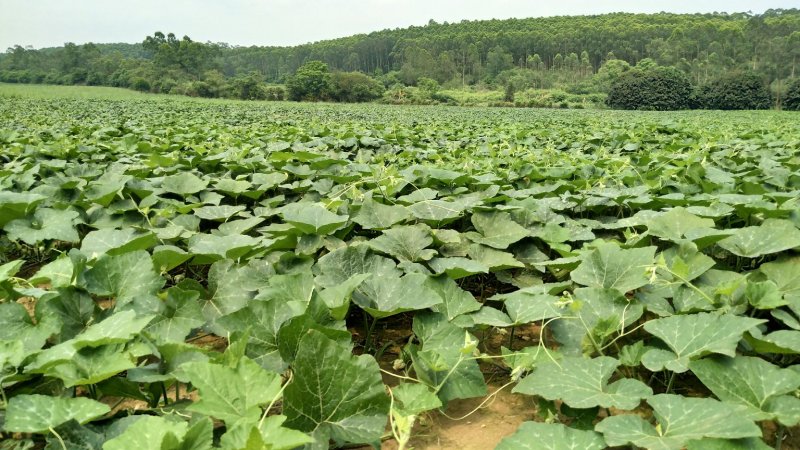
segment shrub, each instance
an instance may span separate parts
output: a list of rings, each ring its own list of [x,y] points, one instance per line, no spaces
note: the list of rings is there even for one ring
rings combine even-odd
[[[266,100],[273,101],[283,101],[286,97],[286,93],[284,88],[280,86],[267,86],[265,89],[266,96]]]
[[[800,111],[800,79],[796,79],[792,84],[790,84],[787,90],[783,105],[785,110]]]
[[[137,91],[146,92],[150,91],[151,87],[150,83],[145,79],[141,77],[137,77],[131,80],[131,88]]]
[[[689,79],[683,72],[671,67],[651,67],[645,70],[634,69],[620,75],[618,79],[612,83],[606,102],[611,108],[643,110],[678,110],[690,108],[691,104],[692,89]]]
[[[309,100],[314,101],[323,100],[329,97],[331,85],[331,75],[326,64],[320,61],[310,61],[298,68],[294,75],[287,80],[288,95],[291,100],[300,101]]]
[[[335,72],[331,78],[331,96],[334,100],[342,102],[366,102],[380,98],[384,91],[382,83],[360,72]]]
[[[746,110],[769,109],[772,104],[769,90],[760,77],[752,73],[744,72],[738,72],[721,77],[700,88],[697,94],[697,100],[700,107],[707,109],[732,110]]]
[[[230,82],[230,88],[234,97],[243,100],[263,100],[267,99],[267,95],[266,86],[257,73],[253,73],[245,77],[236,78]]]

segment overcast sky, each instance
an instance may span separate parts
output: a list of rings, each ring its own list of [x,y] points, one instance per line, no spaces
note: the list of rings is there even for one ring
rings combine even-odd
[[[231,43],[237,45],[292,45],[390,28],[424,25],[431,19],[441,22],[481,19],[605,13],[618,11],[633,12],[708,12],[719,11],[734,12],[751,11],[758,13],[771,8],[789,8],[798,6],[797,0],[772,1],[750,0],[672,0],[668,1],[634,0],[565,0],[553,1],[529,0],[197,0],[0,0],[0,52],[15,44],[31,45],[37,48],[61,45],[65,42],[139,42],[155,31],[174,32],[178,37],[189,35],[193,40]]]

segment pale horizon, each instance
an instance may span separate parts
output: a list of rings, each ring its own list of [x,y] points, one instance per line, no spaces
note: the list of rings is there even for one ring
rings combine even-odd
[[[157,31],[174,34],[179,37],[187,35],[194,40],[204,42],[222,42],[237,46],[291,46],[390,29],[425,25],[430,20],[441,22],[578,15],[594,15],[618,12],[639,13],[670,12],[674,13],[749,12],[758,14],[770,9],[799,7],[794,1],[705,1],[701,7],[694,1],[652,2],[618,0],[599,3],[585,0],[566,0],[553,5],[517,0],[501,0],[492,2],[447,0],[434,3],[415,0],[401,2],[389,0],[300,1],[282,0],[269,1],[235,0],[222,3],[209,0],[158,2],[153,0],[116,4],[101,0],[82,0],[71,2],[52,0],[0,0],[0,52],[15,45],[37,48],[58,47],[67,42],[82,43],[137,43]]]

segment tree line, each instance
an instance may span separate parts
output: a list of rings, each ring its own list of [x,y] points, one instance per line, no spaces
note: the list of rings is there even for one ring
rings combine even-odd
[[[572,94],[610,93],[611,85],[627,68],[651,65],[673,68],[686,76],[693,89],[714,84],[733,72],[751,74],[769,89],[772,105],[784,106],[800,65],[800,9],[778,9],[759,14],[741,13],[685,14],[615,14],[439,23],[388,30],[289,47],[233,46],[223,43],[200,42],[158,32],[137,44],[82,44],[66,43],[63,47],[37,50],[16,45],[0,57],[0,82],[103,85],[127,87],[145,91],[213,97],[217,96],[254,99],[311,98],[296,91],[287,92],[299,69],[311,62],[323,63],[332,76],[322,99],[348,101],[388,97],[401,86],[417,87],[419,92],[437,93],[430,88],[431,81],[444,88],[461,89],[474,87],[504,90],[506,100],[512,100],[515,94],[530,89],[559,89]]]

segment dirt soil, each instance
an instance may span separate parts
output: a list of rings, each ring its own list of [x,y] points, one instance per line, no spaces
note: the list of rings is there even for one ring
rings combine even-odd
[[[421,418],[415,430],[415,436],[410,442],[408,448],[419,450],[448,450],[453,449],[476,450],[493,449],[505,437],[513,434],[522,422],[533,419],[536,409],[532,398],[510,393],[511,387],[507,387],[496,395],[492,401],[466,418],[459,420],[453,420],[439,413],[433,413]],[[452,401],[446,411],[449,417],[457,419],[468,414],[481,404],[484,398]],[[382,449],[395,450],[397,446],[393,439],[383,442]],[[490,384],[489,389],[490,393],[494,392],[502,385],[498,384]]]

